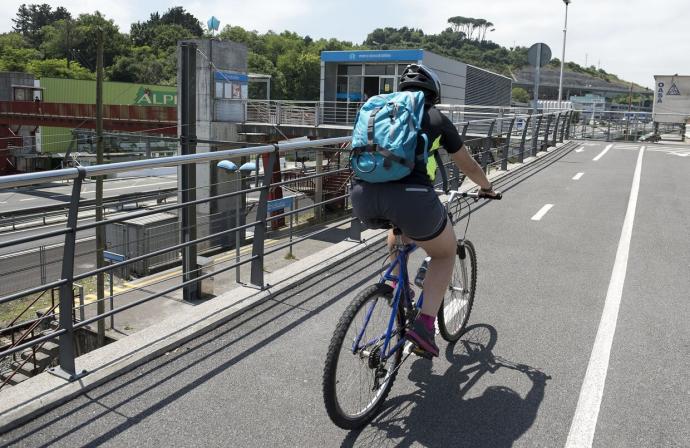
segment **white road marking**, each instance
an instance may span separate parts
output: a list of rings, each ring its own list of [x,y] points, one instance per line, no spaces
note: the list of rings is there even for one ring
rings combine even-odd
[[[576,174],[572,179],[573,180],[578,180],[585,174],[582,172],[580,172]]]
[[[625,149],[632,149],[639,150],[640,146],[639,145],[627,144],[618,144],[614,147],[616,148]]]
[[[603,151],[593,159],[593,161],[597,161],[601,159],[611,148],[614,145],[612,144],[608,144]]]
[[[627,268],[629,252],[640,182],[642,161],[645,148],[643,145],[640,149],[634,174],[628,206],[624,221],[611,277],[599,326],[572,423],[570,429],[565,448],[587,448],[592,446],[595,431],[602,399],[612,346]]]
[[[584,150],[584,146],[581,147],[574,151],[577,153],[583,152]]]
[[[37,198],[27,198],[23,199],[20,199],[20,202],[31,201],[37,200]]]
[[[531,219],[531,220],[536,221],[540,221],[543,217],[553,206],[553,204],[545,204]]]
[[[107,192],[119,190],[132,189],[136,188],[139,189],[143,189],[147,187],[164,185],[173,184],[177,184],[176,180],[171,182],[165,182],[146,184],[138,185],[134,185],[123,187],[112,188],[108,189],[104,189],[104,192]],[[86,191],[81,194],[95,194],[95,191]]]

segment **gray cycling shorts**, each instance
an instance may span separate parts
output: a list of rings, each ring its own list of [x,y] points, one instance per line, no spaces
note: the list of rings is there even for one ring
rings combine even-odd
[[[386,228],[389,222],[401,229],[404,235],[414,240],[421,241],[427,241],[439,236],[446,226],[447,215],[444,207],[432,187],[424,185],[417,185],[398,183],[370,183],[355,181],[352,186],[351,197],[354,215],[362,221],[367,228]]]

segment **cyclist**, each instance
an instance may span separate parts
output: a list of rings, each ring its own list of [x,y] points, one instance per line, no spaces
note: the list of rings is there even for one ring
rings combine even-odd
[[[481,192],[489,198],[497,195],[482,169],[467,151],[457,130],[448,117],[433,106],[441,101],[441,85],[438,77],[433,71],[421,64],[410,64],[404,70],[399,81],[399,91],[423,91],[425,96],[425,108],[421,127],[430,142],[430,155],[426,164],[421,157],[416,158],[413,172],[403,179],[384,183],[368,183],[355,178],[352,189],[352,202],[354,213],[368,228],[380,228],[381,221],[390,221],[400,228],[407,244],[411,240],[424,249],[431,259],[424,283],[424,300],[421,313],[404,336],[419,348],[437,357],[439,350],[435,342],[435,317],[450,283],[456,255],[456,239],[452,225],[448,225],[448,218],[444,208],[434,190],[433,182],[437,166],[431,154],[443,146],[455,164],[474,182],[481,188]],[[395,241],[392,230],[388,233],[388,246],[391,252]],[[417,147],[417,154],[423,154],[423,145]]]

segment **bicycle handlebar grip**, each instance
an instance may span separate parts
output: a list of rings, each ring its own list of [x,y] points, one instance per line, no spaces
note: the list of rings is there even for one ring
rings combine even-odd
[[[502,193],[500,192],[495,192],[496,194],[492,196],[487,194],[481,190],[478,190],[478,197],[487,199],[496,200],[501,200],[502,198]]]

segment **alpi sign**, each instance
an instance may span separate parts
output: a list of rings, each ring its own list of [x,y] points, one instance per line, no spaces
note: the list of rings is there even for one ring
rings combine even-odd
[[[136,105],[145,106],[177,106],[177,96],[175,93],[158,91],[143,87],[142,86],[136,94],[135,103]]]

